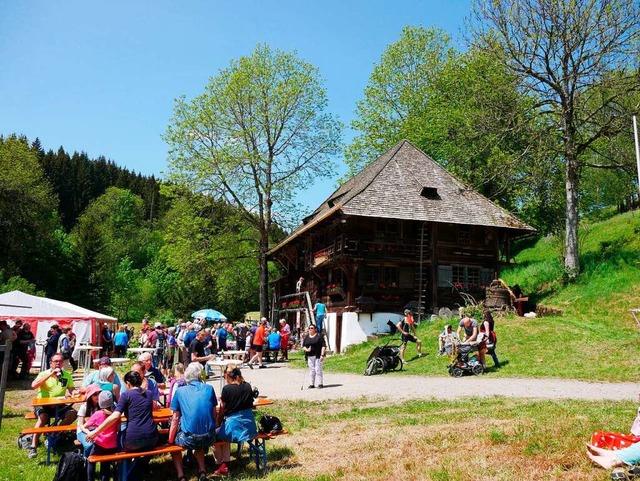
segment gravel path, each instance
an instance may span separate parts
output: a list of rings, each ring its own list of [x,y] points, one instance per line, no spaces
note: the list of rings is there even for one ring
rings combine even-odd
[[[306,370],[290,368],[288,364],[268,364],[268,368],[251,370],[245,367],[242,371],[245,379],[258,388],[261,394],[273,399],[308,400],[314,401],[319,400],[366,397],[370,399],[393,398],[395,401],[420,398],[451,399],[463,397],[474,397],[502,396],[518,398],[547,399],[613,400],[637,400],[640,387],[637,383],[615,383],[589,382],[559,379],[494,378],[490,375],[474,376],[466,376],[461,378],[396,375],[391,373],[369,376],[329,372],[325,372],[324,389],[307,389],[309,378]],[[212,384],[219,391],[219,384],[217,378]]]

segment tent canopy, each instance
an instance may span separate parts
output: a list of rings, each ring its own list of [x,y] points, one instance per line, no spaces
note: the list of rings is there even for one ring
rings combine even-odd
[[[90,319],[99,320],[110,323],[117,322],[116,318],[80,307],[70,303],[31,295],[16,290],[6,293],[0,295],[0,319],[13,319],[17,318],[26,319],[69,319],[88,320]]]
[[[61,328],[71,327],[76,336],[76,349],[72,355],[77,359],[79,352],[78,348],[79,344],[89,342],[96,346],[100,344],[100,330],[102,324],[107,324],[113,328],[118,319],[110,316],[74,305],[70,303],[31,295],[18,291],[12,291],[0,295],[0,319],[12,320],[21,319],[33,325],[32,330],[38,342],[36,348],[36,365],[42,358],[42,342],[46,340],[48,332],[52,324],[57,323]]]

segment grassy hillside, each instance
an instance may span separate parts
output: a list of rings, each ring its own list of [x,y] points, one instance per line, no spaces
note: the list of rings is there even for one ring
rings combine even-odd
[[[516,248],[515,265],[503,271],[502,276],[509,285],[518,283],[528,295],[538,303],[563,309],[563,316],[528,319],[512,316],[497,319],[496,328],[499,338],[497,353],[504,366],[500,370],[491,369],[492,361],[488,359],[489,375],[511,377],[517,376],[570,378],[606,381],[638,381],[640,377],[640,331],[628,309],[640,307],[640,212],[630,212],[582,228],[580,240],[582,275],[576,284],[564,285],[562,278],[562,242],[555,238],[522,241]],[[436,356],[438,334],[442,328],[443,321],[438,324],[423,324],[418,331],[428,357],[409,361],[406,372],[414,374],[445,375],[448,359]],[[329,360],[327,368],[362,373],[368,355],[380,341],[364,343],[350,350],[347,356],[337,356]],[[409,345],[407,358],[411,359],[415,351],[415,345]]]

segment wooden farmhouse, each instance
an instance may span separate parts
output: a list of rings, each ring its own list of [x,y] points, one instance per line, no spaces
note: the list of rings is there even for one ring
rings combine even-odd
[[[302,277],[301,291],[307,291],[312,304],[320,299],[328,306],[327,332],[332,349],[340,351],[348,345],[365,340],[367,335],[388,330],[388,321],[396,322],[406,307],[410,308],[419,316],[429,316],[440,307],[453,307],[464,303],[457,290],[469,293],[479,300],[484,297],[484,290],[499,274],[501,262],[509,262],[509,247],[512,239],[536,232],[532,228],[459,181],[427,155],[404,139],[340,187],[325,201],[290,235],[269,252],[270,257],[282,266],[285,275],[274,284],[274,308],[283,317],[298,311],[305,306],[305,296],[295,296],[296,284]]]

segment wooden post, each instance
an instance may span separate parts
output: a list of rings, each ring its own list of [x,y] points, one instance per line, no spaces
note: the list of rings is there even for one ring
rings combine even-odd
[[[2,416],[3,416],[4,400],[9,369],[10,359],[11,345],[12,345],[11,341],[6,341],[6,345],[0,345],[0,351],[3,355],[3,360],[1,368],[0,366],[1,371],[0,386],[0,428],[1,430]]]

